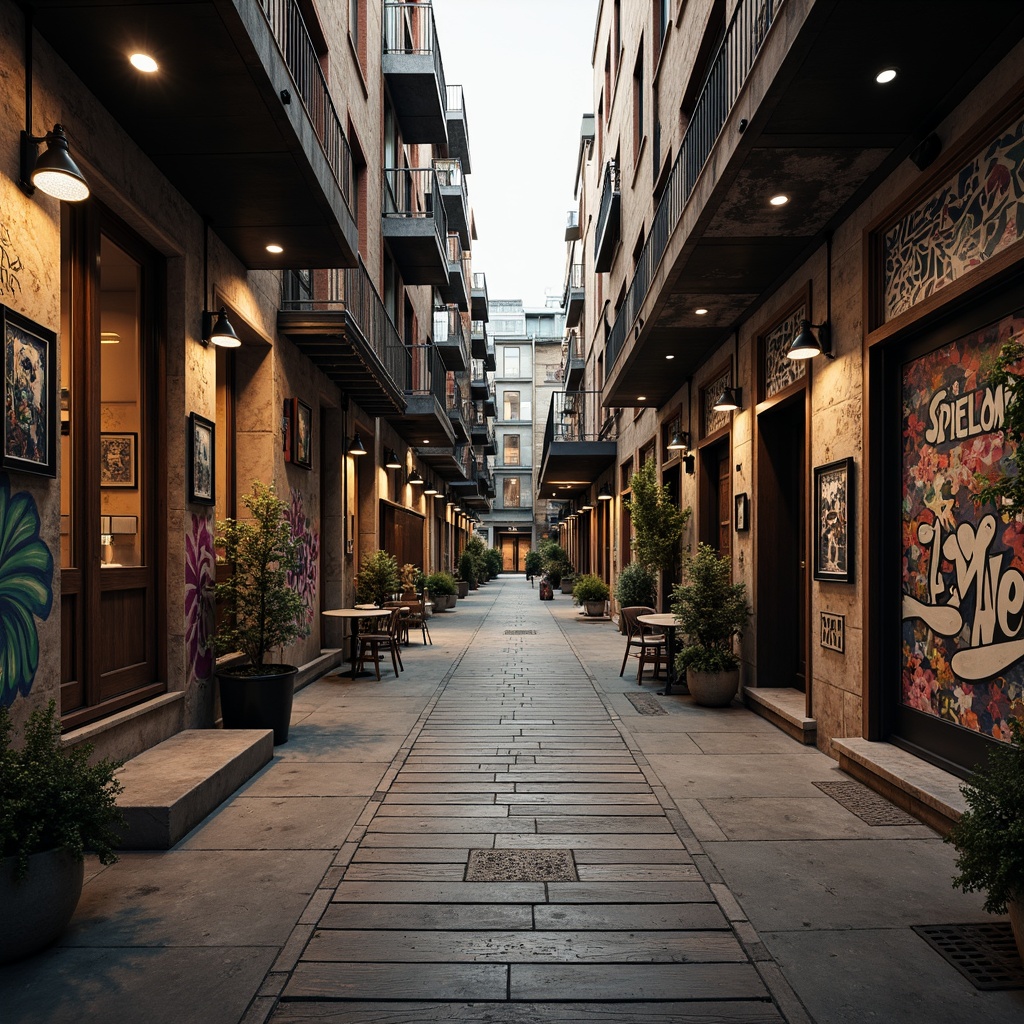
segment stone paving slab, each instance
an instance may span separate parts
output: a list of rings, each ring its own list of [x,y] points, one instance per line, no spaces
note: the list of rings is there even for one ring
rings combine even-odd
[[[385,963],[378,964],[324,963],[303,961],[296,967],[282,993],[285,998],[312,999],[388,999],[399,991],[408,999],[454,1000],[503,1000],[507,997],[509,967],[505,965],[447,963],[435,970],[427,971],[419,964]]]

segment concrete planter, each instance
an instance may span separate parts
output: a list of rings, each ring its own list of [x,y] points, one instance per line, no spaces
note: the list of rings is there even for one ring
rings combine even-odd
[[[725,672],[703,672],[689,667],[686,674],[686,680],[690,693],[699,705],[711,707],[724,707],[729,705],[738,692],[739,682],[739,668]]]
[[[217,673],[220,690],[222,716],[224,728],[237,729],[273,729],[275,746],[287,742],[294,691],[294,684],[298,669],[293,666],[267,666],[277,670],[263,675],[244,675],[227,670]]]
[[[23,879],[15,880],[15,857],[0,858],[0,963],[6,963],[26,957],[54,941],[64,930],[71,919],[81,895],[84,876],[84,863],[62,848],[30,855],[28,871]]]
[[[588,601],[584,602],[586,616],[597,617],[605,615],[605,601],[601,601]]]
[[[458,592],[458,598],[465,599],[469,595],[470,585],[467,581],[457,580]]]

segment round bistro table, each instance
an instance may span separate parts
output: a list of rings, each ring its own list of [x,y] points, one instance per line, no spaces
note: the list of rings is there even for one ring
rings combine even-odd
[[[663,694],[671,696],[673,684],[676,680],[675,669],[675,653],[676,631],[679,624],[674,615],[667,613],[657,613],[637,616],[636,621],[645,625],[659,628],[665,631],[667,643],[667,656],[668,664],[666,672],[666,685]]]

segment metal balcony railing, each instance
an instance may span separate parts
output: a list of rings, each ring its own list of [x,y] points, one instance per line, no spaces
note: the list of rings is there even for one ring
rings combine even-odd
[[[439,184],[433,168],[386,168],[383,172],[384,187],[383,208],[383,218],[433,218],[437,221],[440,238],[447,239],[448,232],[444,208],[440,198]]]
[[[440,409],[447,409],[447,372],[441,361],[436,348],[431,344],[415,344],[407,347],[410,359],[409,370],[404,389],[406,395],[433,395]]]
[[[611,372],[637,317],[669,240],[679,221],[699,175],[737,98],[768,32],[785,0],[739,0],[714,63],[696,104],[635,270],[634,276],[608,337],[606,348],[606,374]]]
[[[460,235],[456,232],[448,232],[447,237],[447,245],[448,259],[449,263],[461,263],[465,273],[465,263],[467,256],[462,245]]]
[[[615,440],[614,431],[614,421],[602,422],[601,393],[596,391],[554,391],[552,397],[545,433],[543,450],[546,456],[552,442],[574,442]]]
[[[289,272],[284,276],[281,307],[282,311],[342,311],[348,314],[369,346],[388,372],[396,389],[402,389],[410,374],[410,355],[360,259],[358,267],[352,268]]]
[[[456,305],[449,305],[443,309],[435,309],[433,317],[433,337],[436,344],[444,343],[465,345],[465,339],[461,314]]]
[[[615,202],[620,196],[620,171],[615,160],[609,160],[606,165],[603,179],[600,203],[595,233],[595,255],[603,247],[606,230],[609,226],[609,222]]]
[[[465,113],[464,94],[462,85],[448,85],[446,88],[446,110],[448,111]]]
[[[465,183],[462,172],[461,161],[455,158],[440,158],[432,160],[432,165],[438,179],[439,184],[443,187],[460,188],[465,192]]]
[[[566,381],[570,366],[582,366],[585,358],[583,337],[576,331],[571,329],[566,335],[562,342],[559,380]]]
[[[454,372],[448,371],[446,386],[446,410],[450,413],[454,411],[458,413],[467,427],[471,426],[475,412],[473,400],[464,394],[460,384],[455,378]]]
[[[432,5],[428,2],[392,2],[388,0],[384,4],[382,21],[383,35],[383,53],[432,55],[440,94],[447,99],[448,91],[445,81],[440,49],[437,39]]]
[[[351,150],[335,107],[315,49],[296,0],[257,0],[293,79],[298,94],[317,135],[346,203],[351,206],[352,178],[352,163]]]

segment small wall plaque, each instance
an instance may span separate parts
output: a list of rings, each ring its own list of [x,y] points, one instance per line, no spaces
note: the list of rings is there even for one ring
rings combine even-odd
[[[821,647],[843,653],[845,649],[845,616],[824,611],[820,613],[821,621],[820,643]]]

